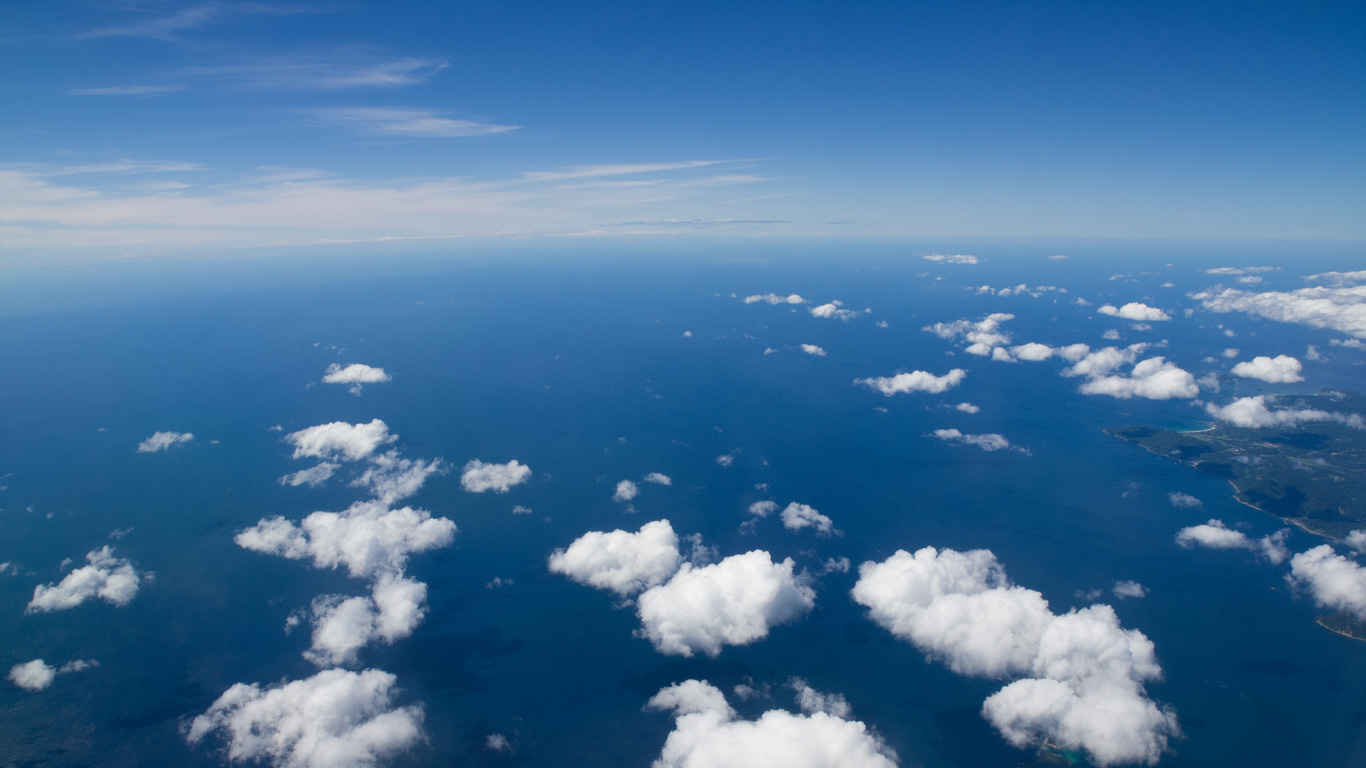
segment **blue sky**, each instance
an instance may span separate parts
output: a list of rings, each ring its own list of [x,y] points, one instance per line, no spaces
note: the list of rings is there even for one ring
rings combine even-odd
[[[66,2],[5,4],[0,24],[0,260],[78,252],[114,254],[356,242],[401,246],[531,236],[1047,236],[1363,239],[1366,232],[1366,7],[1359,3],[413,3],[335,2]]]

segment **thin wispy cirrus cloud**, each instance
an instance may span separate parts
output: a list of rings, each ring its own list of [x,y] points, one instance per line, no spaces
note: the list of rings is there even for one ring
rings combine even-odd
[[[305,113],[322,123],[370,134],[408,137],[449,138],[499,135],[517,130],[519,126],[484,122],[453,117],[433,110],[412,108],[378,107],[332,107],[312,110]]]
[[[188,85],[126,85],[120,86],[77,88],[68,91],[68,95],[79,96],[139,96],[143,97],[158,96],[190,90]]]
[[[256,16],[279,16],[322,13],[321,9],[301,4],[272,4],[253,2],[222,2],[210,1],[181,8],[172,13],[155,15],[149,12],[141,12],[138,5],[122,4],[116,8],[130,10],[134,17],[125,21],[88,29],[71,36],[76,40],[118,37],[176,40],[184,37],[186,33],[216,25],[245,21]]]
[[[645,212],[668,213],[680,206],[720,205],[718,190],[735,185],[766,182],[762,176],[729,172],[737,161],[697,161],[627,165],[575,166],[561,171],[529,172],[485,180],[449,176],[379,181],[342,178],[317,169],[260,168],[231,181],[149,190],[145,181],[122,178],[127,172],[174,174],[205,169],[196,163],[119,163],[0,167],[0,248],[19,258],[44,250],[141,247],[163,249],[190,246],[232,249],[465,239],[665,234],[691,231],[676,227],[602,228],[597,222]],[[69,176],[106,170],[121,171],[69,182]]]

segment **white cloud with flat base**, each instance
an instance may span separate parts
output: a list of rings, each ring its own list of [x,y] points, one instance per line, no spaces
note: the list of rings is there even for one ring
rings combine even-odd
[[[1319,607],[1350,612],[1359,620],[1366,621],[1366,570],[1355,561],[1337,554],[1329,544],[1323,544],[1291,557],[1291,573],[1286,576],[1289,583],[1298,588],[1307,590]]]
[[[653,768],[752,768],[756,766],[781,766],[785,768],[893,768],[898,765],[897,757],[880,736],[861,721],[851,720],[847,708],[841,715],[821,710],[798,714],[779,709],[769,710],[753,721],[741,719],[730,706],[721,690],[705,681],[691,679],[662,689],[645,705],[648,710],[672,712],[676,719],[674,729],[668,736],[660,756],[653,762]]]
[[[143,574],[139,573],[127,559],[113,557],[113,547],[105,546],[86,554],[88,564],[69,573],[57,584],[40,585],[35,588],[32,600],[27,604],[26,613],[61,611],[71,609],[90,599],[98,598],[113,605],[121,607],[132,601],[138,592]]]
[[[1249,361],[1241,362],[1233,366],[1230,372],[1239,377],[1257,379],[1271,383],[1291,383],[1305,381],[1301,374],[1303,367],[1298,359],[1285,355],[1279,355],[1274,358],[1267,356],[1258,356]]]
[[[521,464],[515,459],[504,464],[486,463],[474,458],[464,466],[461,477],[461,486],[465,491],[477,493],[492,491],[496,493],[506,493],[511,487],[524,483],[531,477],[532,471],[528,466]]]
[[[855,379],[854,384],[867,386],[889,397],[894,395],[914,392],[941,393],[958,385],[968,375],[965,369],[953,369],[940,377],[921,370],[898,373],[890,377],[876,377],[864,379]]]
[[[619,530],[608,532],[589,532],[575,540],[568,548],[554,551],[549,559],[549,570],[566,576],[578,583],[600,589],[608,589],[624,597],[629,596],[663,583],[678,570],[682,562],[678,537],[667,519],[644,524],[636,533]]]
[[[1140,302],[1130,302],[1118,308],[1112,305],[1104,305],[1096,309],[1097,313],[1137,322],[1169,321],[1172,317],[1164,311],[1158,308],[1149,306]]]
[[[781,517],[785,529],[792,531],[799,531],[806,528],[813,528],[818,535],[828,536],[839,531],[834,531],[832,519],[808,505],[792,502],[783,509]]]
[[[370,669],[358,672],[330,668],[307,678],[262,689],[259,685],[238,683],[227,690],[204,712],[187,725],[184,736],[192,746],[215,734],[221,739],[227,761],[233,763],[267,763],[278,768],[370,768],[423,742],[423,709],[420,703],[397,708],[391,703],[396,693],[395,676],[385,671]]]
[[[284,439],[294,446],[293,458],[340,459],[350,461],[362,460],[372,455],[379,447],[396,441],[398,436],[389,433],[387,425],[381,419],[375,419],[368,423],[351,424],[346,422],[334,422],[310,427],[287,435]]]
[[[1180,735],[1175,712],[1148,699],[1144,684],[1161,677],[1152,642],[1138,630],[1124,630],[1110,605],[1097,605],[1055,616],[1040,593],[1011,584],[993,554],[986,550],[959,552],[926,547],[913,554],[900,550],[882,563],[864,562],[852,594],[877,623],[960,674],[988,677],[1021,677],[985,700],[982,715],[1013,745],[1021,748],[1051,744],[1085,751],[1092,763],[1101,766],[1134,763],[1156,764],[1172,740]]]

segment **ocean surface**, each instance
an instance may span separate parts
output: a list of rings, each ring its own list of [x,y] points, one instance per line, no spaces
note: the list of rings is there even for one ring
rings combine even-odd
[[[61,675],[42,692],[0,683],[0,766],[218,766],[225,761],[212,742],[187,745],[183,727],[235,682],[270,684],[312,676],[307,625],[286,634],[286,620],[320,594],[365,594],[365,580],[237,547],[233,535],[265,517],[340,510],[367,496],[340,473],[321,488],[283,486],[278,479],[313,463],[294,459],[282,436],[323,422],[384,420],[405,458],[443,458],[455,471],[431,478],[409,503],[456,522],[454,545],[412,556],[406,573],[428,584],[429,614],[411,637],[361,651],[361,665],[397,675],[399,704],[423,703],[426,738],[393,766],[646,766],[658,755],[674,721],[642,707],[659,688],[690,678],[773,687],[772,699],[731,703],[745,715],[794,706],[781,689],[792,676],[846,697],[856,718],[875,728],[908,766],[1034,765],[1039,755],[1010,747],[979,714],[1001,682],[959,676],[873,623],[849,597],[860,563],[927,546],[992,550],[1015,583],[1040,591],[1058,614],[1100,599],[1154,642],[1165,674],[1147,693],[1177,711],[1183,732],[1161,766],[1337,766],[1366,764],[1366,646],[1316,626],[1321,610],[1252,552],[1178,548],[1175,531],[1216,517],[1256,538],[1282,529],[1280,521],[1236,502],[1228,484],[1105,435],[1105,428],[1138,425],[1197,430],[1210,421],[1192,402],[1082,396],[1059,361],[1008,364],[973,356],[924,326],[1005,311],[1014,343],[1167,344],[1159,353],[1196,375],[1221,374],[1218,402],[1256,393],[1304,394],[1366,385],[1363,351],[1330,346],[1342,333],[1205,310],[1186,295],[1222,281],[1206,268],[1276,265],[1256,290],[1303,287],[1302,274],[1360,266],[1352,249],[1298,245],[979,244],[977,265],[925,261],[918,247],[758,244],[654,247],[649,243],[594,252],[589,245],[396,259],[352,255],[194,264],[111,264],[0,275],[0,561],[12,564],[0,577],[0,669],[30,660],[98,659],[99,667]],[[760,548],[813,573],[816,609],[757,642],[690,659],[656,653],[617,597],[548,572],[547,556],[591,530],[635,529],[662,518],[726,556]],[[154,576],[125,607],[94,600],[62,612],[24,614],[32,593],[105,544]],[[1250,356],[1291,354],[1305,361],[1305,383],[1275,385],[1229,377],[1228,346]],[[774,515],[742,532],[752,502],[807,503],[832,518],[840,536],[785,531]],[[968,377],[949,392],[885,396],[853,380],[915,370],[941,374],[964,367]],[[459,467],[474,459],[528,464],[532,478],[502,494],[462,492]],[[365,385],[359,396],[319,381],[330,363],[383,366],[393,381]],[[1174,318],[1143,331],[1094,309],[1137,300],[1167,309]],[[982,450],[929,437],[942,428],[1001,435],[1029,452]],[[617,481],[666,473],[672,486],[645,484],[629,507],[612,499]],[[194,441],[152,454],[136,447],[156,431],[192,432]],[[811,317],[809,307],[837,299],[858,315],[847,321]],[[773,293],[806,297],[808,305],[744,303],[744,296]],[[1140,581],[1149,596],[1119,600],[1108,592],[1118,580]],[[1067,289],[1003,296],[978,292],[1023,284]],[[1287,540],[1292,553],[1323,543],[1298,529]],[[1172,491],[1200,498],[1203,509],[1173,507]],[[850,572],[820,573],[829,557],[851,560]],[[492,733],[508,737],[510,753],[487,748]],[[1329,359],[1305,360],[1310,343]]]

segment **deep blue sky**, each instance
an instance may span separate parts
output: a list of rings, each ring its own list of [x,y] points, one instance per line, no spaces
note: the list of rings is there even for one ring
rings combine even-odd
[[[1360,3],[427,3],[305,2],[66,2],[7,4],[0,15],[0,228],[9,261],[78,248],[115,253],[374,239],[422,242],[520,234],[940,235],[1366,239],[1366,6]]]

